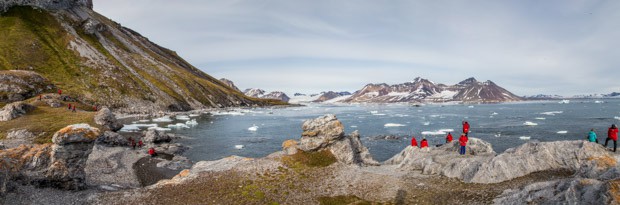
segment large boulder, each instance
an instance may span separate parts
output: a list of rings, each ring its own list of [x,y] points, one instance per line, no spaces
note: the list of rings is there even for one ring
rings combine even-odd
[[[143,142],[147,144],[151,144],[168,143],[172,141],[172,136],[162,131],[154,130],[155,129],[150,129],[150,130],[143,132]]]
[[[314,119],[305,121],[302,126],[303,133],[300,142],[299,148],[304,151],[316,151],[323,148],[341,138],[345,135],[344,131],[344,127],[341,122],[337,120],[336,116],[331,114],[320,117]]]
[[[35,72],[31,71],[17,70],[6,70],[4,71],[0,71],[0,102],[11,102],[22,101],[35,96],[45,91],[54,89],[54,86],[51,82]]]
[[[85,188],[85,180],[86,176],[84,170],[89,154],[91,153],[94,142],[100,135],[99,129],[92,127],[87,124],[76,124],[65,127],[54,134],[52,141],[51,163],[46,173],[46,179],[43,183],[59,188],[76,190]]]
[[[0,121],[8,121],[22,116],[31,111],[35,109],[35,107],[25,102],[21,101],[17,102],[16,102],[5,105],[0,111]]]
[[[373,159],[368,150],[361,142],[358,131],[346,136],[344,132],[344,127],[341,122],[337,119],[335,115],[326,115],[314,119],[305,121],[302,126],[303,132],[298,145],[297,141],[291,140],[285,141],[283,144],[284,153],[290,155],[295,154],[297,149],[298,149],[308,152],[312,152],[327,149],[336,157],[337,161],[346,164],[369,165],[378,165],[379,163]]]
[[[0,140],[5,148],[14,148],[20,146],[18,145],[27,144],[31,144],[34,139],[36,136],[31,132],[25,129],[20,129],[22,130],[14,130],[9,132],[4,140]]]
[[[140,183],[136,175],[132,166],[140,159],[147,156],[146,152],[138,152],[128,147],[121,147],[103,146],[100,144],[96,144],[88,158],[84,169],[86,178],[85,183],[90,186],[107,186],[131,188],[132,187],[140,187]]]
[[[101,137],[97,138],[95,143],[99,145],[108,146],[126,146],[131,145],[129,141],[126,137],[119,134],[115,132],[109,131],[105,131]]]
[[[106,128],[114,132],[118,131],[119,130],[123,127],[123,124],[119,123],[116,118],[114,114],[111,111],[111,110],[106,107],[105,107],[100,110],[97,113],[94,118],[96,124],[101,125]]]

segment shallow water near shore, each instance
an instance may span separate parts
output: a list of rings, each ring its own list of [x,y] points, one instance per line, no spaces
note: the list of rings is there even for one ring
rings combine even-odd
[[[172,126],[169,132],[187,136],[178,142],[192,147],[184,154],[193,161],[214,160],[233,155],[249,157],[263,157],[281,149],[281,143],[287,139],[299,139],[302,131],[301,126],[304,120],[315,118],[327,114],[335,114],[345,127],[346,134],[359,130],[362,141],[369,149],[375,159],[379,161],[387,160],[410,144],[412,134],[419,140],[425,136],[431,146],[443,143],[447,132],[452,130],[453,137],[457,139],[461,132],[461,124],[463,120],[469,121],[472,127],[470,136],[482,139],[491,143],[495,151],[499,153],[532,140],[545,141],[570,140],[584,139],[590,129],[594,128],[600,141],[604,142],[607,135],[607,128],[613,123],[620,123],[620,99],[606,99],[604,100],[573,100],[567,104],[561,104],[556,101],[469,105],[427,105],[420,107],[404,105],[333,105],[312,104],[304,107],[296,107],[273,109],[242,109],[225,112],[216,112],[212,115],[188,116],[198,124],[187,126]],[[177,119],[134,122],[138,124],[155,124],[160,127],[182,123],[188,120],[186,116],[182,116]],[[376,137],[382,135],[393,135],[398,137]]]

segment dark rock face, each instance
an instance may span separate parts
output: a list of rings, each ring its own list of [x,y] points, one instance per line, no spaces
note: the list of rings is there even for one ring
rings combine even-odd
[[[166,143],[171,142],[172,138],[172,137],[164,132],[155,130],[149,130],[143,133],[143,139],[142,139],[145,144],[151,144]]]
[[[31,71],[15,70],[6,70],[4,71],[0,71],[0,102],[12,102],[21,101],[35,96],[45,91],[52,90],[56,87],[48,80],[35,72]]]
[[[95,122],[96,123],[103,126],[108,129],[114,132],[120,130],[123,126],[124,125],[119,122],[118,122],[114,114],[106,107],[105,107],[100,110],[97,113],[94,118]]]
[[[99,145],[115,147],[113,146],[129,146],[130,144],[129,140],[125,137],[115,132],[109,131],[105,131],[103,135],[97,139],[95,143]]]
[[[0,121],[8,121],[22,116],[31,111],[35,109],[35,107],[27,103],[20,101],[21,102],[16,102],[9,104],[5,105],[0,111]]]
[[[426,79],[416,78],[414,81],[401,84],[392,85],[382,84],[368,84],[362,89],[356,92],[349,98],[342,101],[345,102],[359,102],[382,103],[407,102],[441,102],[450,101],[477,102],[487,103],[498,102],[521,101],[521,98],[502,88],[490,81],[483,82],[479,82],[474,78],[467,79],[455,85],[449,86],[441,84],[436,84]]]

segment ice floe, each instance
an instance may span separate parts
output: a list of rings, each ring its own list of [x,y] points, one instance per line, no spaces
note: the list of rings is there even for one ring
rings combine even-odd
[[[557,114],[561,114],[564,112],[562,111],[551,111],[547,112],[544,112],[539,114],[553,116]]]
[[[170,124],[165,127],[178,129],[185,128],[191,128],[184,123],[178,123],[174,124]]]
[[[619,116],[615,116],[614,119],[619,120],[620,120],[620,117]]]
[[[542,117],[538,117],[534,119],[541,120],[546,120],[546,118]]]
[[[522,140],[529,140],[532,138],[529,136],[520,136],[519,139]]]
[[[246,146],[242,145],[235,145],[235,147],[234,145],[235,149],[242,149]]]
[[[149,127],[148,130],[152,130],[163,131],[170,131],[173,129],[169,128],[155,127]]]
[[[137,124],[127,124],[123,126],[120,131],[123,132],[133,132],[140,131],[142,127],[143,128],[156,127],[159,125],[155,124],[141,124],[135,123]]]
[[[193,120],[190,120],[184,123],[187,125],[192,126],[198,125],[197,121],[195,119],[191,119]]]
[[[535,126],[539,124],[529,121],[527,121],[523,123],[524,125],[529,126]]]
[[[178,115],[174,117],[178,120],[180,120],[186,121],[190,120],[190,117],[188,115]]]
[[[388,123],[383,126],[385,127],[399,127],[406,126],[406,125],[394,123]]]
[[[152,119],[153,122],[170,122],[174,121],[169,117],[171,116],[163,116],[163,117]]]
[[[567,131],[558,131],[557,134],[566,134],[569,132]]]
[[[253,125],[253,126],[248,128],[249,131],[257,131],[259,127],[255,125]]]
[[[431,124],[430,122],[424,122],[423,125],[427,126]]]

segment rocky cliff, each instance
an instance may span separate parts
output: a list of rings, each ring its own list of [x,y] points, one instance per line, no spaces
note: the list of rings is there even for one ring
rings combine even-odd
[[[141,113],[164,110],[174,111],[214,107],[235,106],[266,105],[270,102],[247,97],[194,67],[172,51],[157,45],[135,31],[116,23],[92,10],[92,2],[88,0],[9,0],[0,2],[0,49],[0,70],[27,70],[38,74],[63,91],[63,95],[68,95],[85,104],[106,106],[118,111]]]
[[[429,80],[417,77],[414,81],[401,84],[390,85],[386,84],[369,84],[360,90],[355,92],[352,96],[342,101],[344,102],[359,103],[384,103],[407,102],[439,102],[458,101],[474,103],[483,103],[502,102],[519,101],[523,99],[502,88],[491,81],[480,82],[473,78],[467,79],[455,85],[451,85],[437,84]]]

